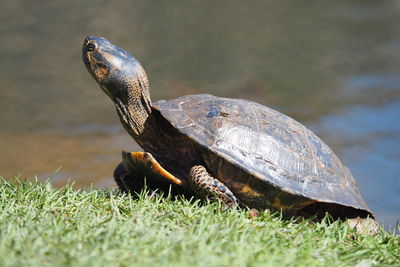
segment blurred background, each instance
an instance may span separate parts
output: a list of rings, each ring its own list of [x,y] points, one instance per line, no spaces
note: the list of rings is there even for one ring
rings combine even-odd
[[[164,1],[44,1],[2,0],[0,14],[0,175],[8,179],[15,177],[44,180],[51,176],[55,186],[61,186],[72,180],[78,188],[92,184],[99,188],[110,188],[115,186],[112,176],[113,169],[120,160],[120,151],[139,149],[121,126],[113,105],[86,71],[81,58],[81,46],[86,35],[102,36],[129,52],[141,61],[149,76],[153,100],[173,98],[184,94],[209,93],[221,96],[250,99],[278,110],[298,120],[311,129],[325,141],[351,170],[358,181],[362,195],[379,220],[387,228],[395,226],[400,217],[400,0],[325,1],[202,1],[186,0]]]

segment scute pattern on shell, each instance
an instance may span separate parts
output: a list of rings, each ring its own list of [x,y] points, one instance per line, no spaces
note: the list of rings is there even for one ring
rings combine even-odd
[[[344,166],[330,148],[313,133],[303,125],[291,118],[272,109],[251,101],[218,97],[202,94],[204,95],[189,95],[166,101],[164,100],[153,103],[153,107],[159,110],[162,115],[179,131],[204,147],[209,153],[203,157],[208,165],[214,165],[207,159],[219,157],[250,174],[247,179],[255,179],[259,182],[267,183],[280,190],[295,195],[318,201],[339,204],[367,211],[372,214],[361,197],[355,181],[347,167]],[[213,173],[220,173],[222,177],[224,170],[216,166],[208,166]],[[217,177],[226,184],[231,184],[225,178]],[[249,180],[249,186],[256,184]]]

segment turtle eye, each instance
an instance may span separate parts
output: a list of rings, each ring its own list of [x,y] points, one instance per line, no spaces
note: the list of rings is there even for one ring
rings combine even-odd
[[[89,43],[86,48],[87,48],[87,51],[91,52],[95,50],[96,49],[96,45],[92,43]]]

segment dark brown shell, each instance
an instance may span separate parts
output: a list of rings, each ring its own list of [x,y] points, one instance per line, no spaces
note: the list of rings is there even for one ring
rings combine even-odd
[[[284,199],[288,210],[298,204],[298,209],[302,204],[289,202],[303,202],[303,206],[314,201],[337,204],[366,211],[372,215],[360,194],[355,181],[348,168],[344,166],[331,149],[312,132],[303,125],[293,119],[274,110],[254,102],[238,99],[221,98],[210,95],[189,95],[166,101],[162,100],[153,104],[154,108],[159,110],[163,117],[182,133],[203,147],[202,157],[206,165],[214,174],[231,188],[236,195],[242,193],[242,198],[246,198],[246,194],[261,195],[270,206],[280,207],[285,206],[281,203]],[[273,198],[267,197],[272,193],[271,189],[275,190]],[[235,179],[242,181],[239,186]]]

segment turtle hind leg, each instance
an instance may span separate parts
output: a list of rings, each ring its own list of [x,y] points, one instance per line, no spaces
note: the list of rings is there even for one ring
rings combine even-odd
[[[355,230],[358,233],[362,235],[375,235],[379,233],[382,229],[380,225],[372,218],[369,217],[365,218],[358,217],[354,218],[348,218],[346,221],[350,228]]]
[[[189,178],[190,184],[193,190],[198,194],[200,198],[205,199],[210,199],[212,200],[219,199],[228,206],[233,206],[237,204],[236,198],[226,185],[221,182],[217,179],[213,177],[209,174],[204,166],[200,165],[196,165],[190,169]]]

